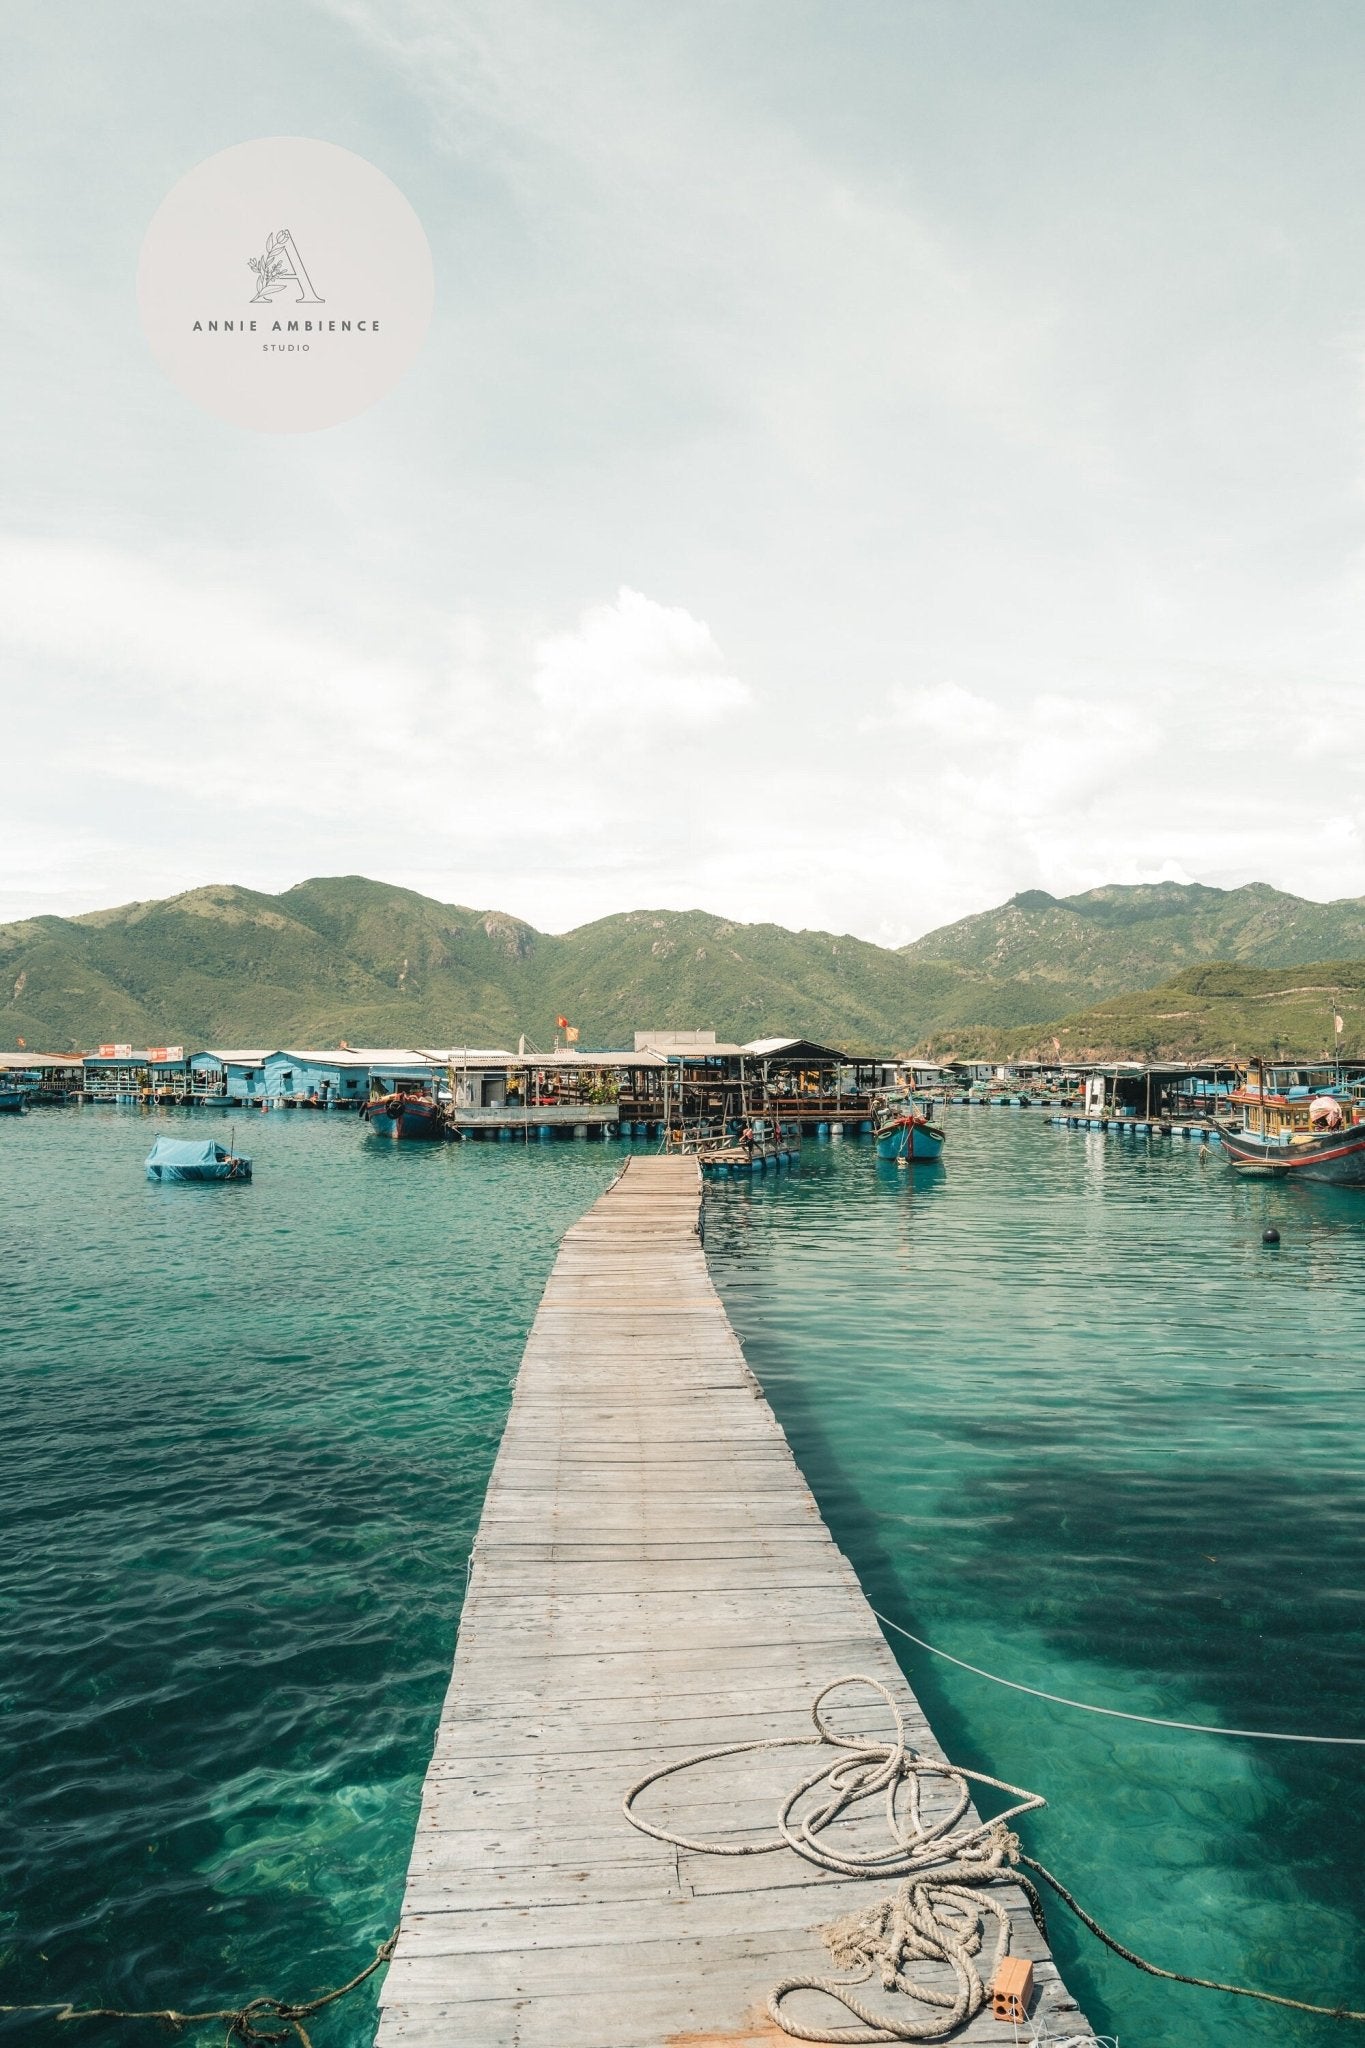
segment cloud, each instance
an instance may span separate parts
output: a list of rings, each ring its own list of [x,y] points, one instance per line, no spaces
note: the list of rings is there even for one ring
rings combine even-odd
[[[618,905],[626,894],[676,895],[696,843],[719,859],[735,851],[723,781],[696,758],[724,722],[749,715],[750,697],[702,619],[632,589],[582,609],[576,624],[529,641],[508,626],[429,610],[396,622],[361,597],[291,578],[265,584],[229,558],[181,553],[154,556],[90,544],[0,537],[0,671],[6,676],[10,738],[30,769],[8,803],[2,915],[93,905],[221,878],[275,888],[303,873],[364,869],[484,903],[518,902],[568,923]]]
[[[368,593],[293,577],[264,583],[248,563],[182,549],[153,554],[73,542],[0,539],[0,658],[9,677],[9,732],[26,772],[7,789],[3,914],[95,905],[222,878],[277,888],[305,873],[364,870],[561,927],[628,906],[703,904],[739,917],[848,930],[895,943],[1031,885],[1066,894],[1106,881],[1267,879],[1320,898],[1365,889],[1365,754],[1354,691],[1309,681],[1287,700],[1276,677],[1149,674],[1121,692],[1069,687],[1006,695],[950,678],[893,683],[859,716],[868,692],[832,690],[815,721],[743,681],[704,618],[630,587],[579,608],[575,622],[528,637],[510,622],[415,607],[398,620]]]
[[[888,690],[880,715],[864,728],[886,760],[883,787],[890,809],[914,818],[925,891],[951,917],[1033,885],[1064,895],[1105,883],[1198,879],[1224,886],[1260,878],[1320,899],[1365,889],[1365,745],[1357,734],[1357,693],[1337,684],[1307,681],[1288,698],[1277,678],[1150,675],[1124,695],[1046,690],[1005,700],[949,682]],[[1335,735],[1330,763],[1324,760],[1323,733]]]
[[[850,19],[811,9],[604,9],[588,0],[310,0],[304,9],[134,20],[73,57],[56,28],[29,39],[11,143],[19,180],[6,218],[25,305],[0,339],[11,384],[29,400],[6,445],[8,494],[34,538],[0,543],[0,653],[8,667],[7,906],[108,901],[227,875],[272,888],[303,873],[359,868],[562,925],[629,903],[689,904],[900,939],[1033,884],[1058,890],[1166,874],[1271,881],[1322,896],[1365,889],[1358,686],[1365,641],[1354,284],[1320,180],[1349,193],[1365,147],[1350,99],[1278,90],[1303,41],[1287,19],[1238,60],[1261,66],[1271,124],[1166,23],[1136,41],[1123,21],[1045,56],[1021,22],[984,55],[968,11],[942,9],[928,65],[921,12],[854,0]],[[170,178],[235,129],[246,94],[267,133],[350,109],[349,141],[407,190],[427,227],[443,285],[433,341],[398,392],[346,429],[272,448],[195,413],[163,383],[126,311],[128,265]],[[1195,109],[1214,91],[1225,123],[1214,163]],[[53,105],[76,89],[83,119],[53,128]]]
[[[729,670],[708,626],[681,607],[666,607],[624,586],[612,603],[587,608],[574,631],[547,635],[536,644],[532,690],[555,737],[595,738],[695,732],[712,727],[749,707],[750,690]]]

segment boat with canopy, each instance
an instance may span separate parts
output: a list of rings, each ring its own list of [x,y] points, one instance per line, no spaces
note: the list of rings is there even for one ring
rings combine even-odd
[[[1344,1087],[1338,1069],[1328,1066],[1293,1069],[1293,1079],[1282,1080],[1259,1060],[1253,1072],[1229,1100],[1237,1116],[1216,1122],[1217,1135],[1231,1164],[1242,1173],[1349,1184],[1365,1184],[1365,1106]]]

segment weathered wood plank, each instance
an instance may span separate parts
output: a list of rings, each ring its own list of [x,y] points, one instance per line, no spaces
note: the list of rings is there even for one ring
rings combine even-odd
[[[568,1232],[530,1334],[476,1540],[452,1677],[423,1794],[397,1950],[381,1993],[380,2048],[662,2048],[683,2039],[765,2048],[788,2041],[762,2010],[769,1986],[785,1975],[828,1972],[822,1925],[887,1893],[887,1879],[851,1880],[813,1867],[787,1849],[743,1858],[681,1850],[634,1830],[620,1813],[622,1792],[651,1766],[729,1744],[808,1736],[813,1693],[843,1673],[868,1672],[892,1690],[921,1754],[942,1755],[749,1369],[711,1283],[696,1231],[700,1189],[692,1161],[637,1157],[589,1215]],[[816,1755],[813,1748],[791,1747],[720,1759],[650,1789],[643,1810],[679,1832],[717,1843],[769,1838],[782,1794]],[[1003,1893],[1048,2015],[1075,2014],[1016,1887]],[[875,1703],[853,1698],[831,1705],[831,1722],[842,1731],[884,1738]],[[809,2021],[844,2017],[805,1993],[792,2010]],[[873,1844],[862,1819],[839,1824],[839,1840]],[[960,2040],[998,2041],[995,2023],[979,2019]]]

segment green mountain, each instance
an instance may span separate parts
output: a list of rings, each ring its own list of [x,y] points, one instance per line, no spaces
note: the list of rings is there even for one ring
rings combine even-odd
[[[1365,960],[1336,960],[1271,969],[1224,962],[1192,966],[1155,989],[1126,993],[1043,1027],[948,1032],[935,1038],[938,1056],[1050,1058],[1059,1051],[1068,1058],[1101,1060],[1146,1057],[1178,1060],[1255,1055],[1320,1059],[1339,1051],[1348,1058],[1365,1058]],[[1334,1016],[1341,1015],[1345,1029],[1337,1040]]]
[[[633,1029],[715,1025],[722,1037],[801,1031],[856,1048],[895,1049],[944,1012],[960,1014],[978,977],[959,967],[913,969],[899,953],[847,936],[736,923],[702,912],[639,911],[605,918],[564,935],[547,935],[510,916],[439,903],[408,890],[354,876],[307,881],[275,897],[227,885],[68,919],[42,917],[0,927],[0,1042],[60,1050],[104,1042],[264,1045],[515,1043],[519,1033],[546,1045],[560,1013],[580,1027],[583,1045],[628,1045]]]
[[[1269,966],[1365,954],[1365,900],[1316,904],[1258,885],[1231,891],[1180,885],[1103,889],[1063,900],[1032,892],[894,951],[845,935],[737,923],[700,911],[629,911],[553,936],[505,914],[440,903],[412,891],[356,876],[308,880],[276,896],[225,885],[67,919],[46,916],[0,926],[0,1047],[80,1048],[108,1040],[202,1044],[459,1043],[549,1043],[557,1013],[579,1025],[584,1045],[623,1045],[635,1028],[714,1025],[723,1038],[798,1031],[856,1049],[889,1050],[1011,1033],[1166,980],[1175,969],[1215,959]]]
[[[1063,1016],[1117,993],[1154,986],[1187,965],[1217,960],[1272,966],[1365,956],[1365,898],[1316,903],[1256,883],[1227,891],[1196,884],[1164,884],[1102,887],[1073,897],[1055,898],[1041,891],[1024,891],[1004,905],[931,932],[902,951],[916,967],[952,965],[1012,990],[1015,1023],[1029,1023]],[[961,1018],[961,1023],[1006,1024],[1003,1013]]]

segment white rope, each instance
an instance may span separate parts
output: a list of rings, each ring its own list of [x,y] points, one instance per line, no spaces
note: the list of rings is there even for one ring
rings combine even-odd
[[[1030,1696],[1090,1713],[1156,1727],[1211,1735],[1292,1743],[1340,1746],[1365,1746],[1365,1737],[1287,1733],[1230,1727],[1149,1716],[1075,1700],[1014,1681],[965,1661],[922,1639],[876,1610],[871,1610],[882,1624],[928,1652],[981,1678]]]
[[[814,1736],[763,1739],[720,1747],[659,1767],[636,1782],[623,1798],[623,1813],[635,1828],[675,1847],[716,1855],[745,1856],[790,1849],[821,1868],[852,1877],[902,1877],[895,1896],[850,1917],[824,1932],[836,1966],[851,1972],[843,1978],[793,1977],[781,1981],[768,1996],[768,2013],[787,2034],[812,2042],[849,2044],[936,2040],[951,2034],[983,2008],[990,1979],[1009,1949],[1011,1928],[1005,1907],[982,1889],[1012,1872],[1019,1844],[1005,1823],[1046,1804],[1042,1797],[992,1777],[921,1757],[907,1747],[901,1714],[891,1693],[875,1679],[850,1674],[823,1687],[813,1701]],[[815,1744],[837,1752],[782,1797],[774,1837],[740,1843],[697,1841],[647,1821],[634,1808],[645,1789],[684,1769],[744,1753]],[[830,1727],[820,1709],[831,1693],[851,1685],[867,1686],[883,1700],[895,1722],[894,1743],[841,1735]],[[874,1799],[883,1805],[892,1843],[878,1850],[836,1852],[819,1839],[825,1829],[863,1802]],[[862,2024],[824,2028],[799,2022],[784,2010],[783,2000],[800,1990],[826,1993]],[[906,2019],[891,2018],[860,2003],[850,1989],[876,1974],[886,1990],[899,1991],[932,2010]],[[959,1826],[970,1807],[969,1781],[1003,1791],[1016,1802],[993,1820]],[[951,1993],[903,1974],[911,1959],[948,1964],[956,1982]],[[925,1816],[922,1793],[948,1792],[947,1810],[931,1823]],[[993,1948],[984,1973],[976,1961],[986,1943],[986,1920],[994,1922]],[[908,1812],[897,1812],[902,1786]],[[825,1793],[811,1804],[817,1786]]]
[[[822,2043],[861,2044],[942,2039],[970,2021],[986,2002],[986,1983],[976,1961],[985,1946],[987,1918],[995,1922],[994,1950],[984,1978],[991,1980],[1010,1947],[1011,1925],[1007,1912],[987,1888],[1004,1879],[1022,1889],[1043,1938],[1047,1936],[1039,1893],[1017,1864],[1035,1871],[1094,1935],[1125,1960],[1153,1977],[1338,2020],[1365,2024],[1365,2010],[1326,2005],[1165,1968],[1131,1950],[1105,1929],[1047,1867],[1025,1852],[1005,1822],[1047,1805],[1043,1797],[981,1773],[920,1757],[906,1746],[902,1717],[890,1692],[876,1679],[851,1674],[828,1683],[813,1699],[814,1736],[760,1739],[708,1750],[659,1767],[635,1782],[622,1801],[624,1815],[635,1828],[675,1847],[724,1857],[764,1854],[790,1847],[806,1861],[847,1876],[901,1877],[897,1893],[821,1931],[836,1966],[850,1972],[842,1978],[791,1977],[774,1986],[766,2005],[772,2019],[793,2038]],[[842,1752],[805,1777],[780,1803],[775,1836],[743,1843],[696,1841],[641,1818],[633,1804],[649,1786],[702,1763],[736,1755],[814,1744]],[[851,1685],[867,1687],[879,1696],[893,1716],[897,1736],[891,1744],[836,1734],[820,1713],[831,1692]],[[863,1801],[883,1796],[892,1847],[878,1851],[834,1853],[819,1840],[822,1831]],[[821,2027],[796,2021],[782,2003],[796,1991],[820,1992],[842,2005],[862,2026]],[[898,1991],[936,2010],[902,2020],[868,2008],[852,1996],[852,1988],[879,1973],[884,1990]],[[968,1781],[1008,1793],[1016,1802],[991,1821],[957,1826],[970,1807]],[[957,1983],[952,1995],[906,1976],[905,1964],[912,1959],[947,1964]],[[929,1824],[920,1801],[923,1787],[949,1791],[948,1812]],[[824,1798],[799,1815],[794,1810],[822,1785]],[[1104,2037],[1068,2036],[1072,2048],[1081,2048]],[[909,1811],[903,1819],[896,1807],[903,1784]],[[1036,2043],[1043,2016],[1032,2021]]]

